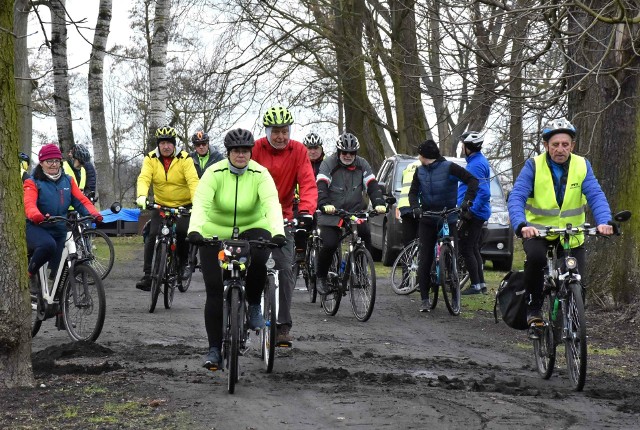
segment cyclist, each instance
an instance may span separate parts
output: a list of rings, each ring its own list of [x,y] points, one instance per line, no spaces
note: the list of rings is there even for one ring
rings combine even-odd
[[[64,173],[61,167],[62,153],[56,144],[51,143],[43,146],[40,150],[38,155],[39,163],[33,171],[33,175],[23,182],[25,212],[27,220],[26,225],[26,235],[28,252],[32,254],[28,267],[29,278],[33,279],[33,275],[48,261],[51,272],[50,277],[56,273],[64,247],[67,231],[66,225],[62,223],[41,224],[50,216],[66,216],[70,205],[74,206],[81,215],[92,215],[96,217],[96,221],[101,222],[103,218],[97,210],[78,187],[73,177]]]
[[[317,189],[312,168],[304,144],[290,138],[290,128],[294,121],[293,117],[287,108],[280,106],[268,108],[263,117],[266,135],[256,141],[251,158],[268,169],[275,183],[282,208],[283,219],[293,220],[293,209],[294,193],[297,183],[299,190],[299,198],[297,218],[300,226],[310,229],[313,223],[313,216],[317,203]],[[295,282],[292,266],[294,259],[294,253],[292,233],[290,227],[285,227],[285,234],[287,241],[287,246],[273,250],[273,256],[276,262],[276,267],[279,271],[279,302],[277,343],[287,343],[292,341],[290,330],[293,324],[290,310]]]
[[[157,204],[168,207],[190,207],[199,179],[192,160],[186,151],[176,151],[176,130],[170,126],[164,126],[157,129],[155,135],[157,143],[157,148],[147,154],[144,158],[140,174],[137,181],[137,205],[142,208],[146,208],[147,196],[150,188],[153,184],[154,200]],[[157,233],[161,222],[160,213],[156,210],[152,210],[148,236],[144,243],[144,275],[136,285],[136,288],[146,291],[151,291],[151,267]],[[177,218],[177,255],[182,263],[180,269],[181,275],[177,280],[181,284],[183,267],[187,264],[188,246],[185,240],[189,222],[189,217],[184,217]]]
[[[471,283],[469,287],[462,292],[463,295],[482,293],[486,295],[487,291],[483,270],[483,259],[480,252],[482,245],[482,236],[484,223],[488,220],[491,214],[490,169],[488,161],[481,151],[483,136],[477,131],[467,131],[459,137],[464,146],[464,151],[467,162],[466,169],[479,180],[479,184],[477,194],[469,211],[465,213],[461,227],[458,233],[459,237],[460,253],[464,259]],[[467,188],[466,184],[460,182],[458,190],[458,206],[463,204]]]
[[[204,237],[216,236],[222,240],[232,238],[233,226],[238,226],[241,239],[250,240],[265,238],[282,245],[286,242],[281,208],[275,183],[266,168],[251,160],[254,138],[250,131],[239,128],[228,132],[223,142],[227,150],[227,159],[220,161],[207,170],[202,177],[195,196],[189,230],[189,239],[196,243]],[[219,249],[209,246],[200,247],[200,256],[202,263],[202,269],[206,290],[205,323],[209,344],[209,350],[203,366],[213,371],[220,368],[223,321],[223,274],[216,263]],[[250,247],[251,262],[247,270],[246,295],[249,306],[249,324],[251,329],[261,328],[264,324],[260,302],[267,275],[266,264],[270,251],[266,248]]]
[[[546,264],[546,248],[549,243],[559,244],[558,236],[539,238],[539,229],[549,226],[560,228],[565,227],[568,222],[576,226],[585,224],[585,198],[595,218],[598,232],[605,235],[613,235],[611,212],[607,199],[596,178],[588,160],[572,153],[575,146],[576,128],[569,122],[562,118],[551,122],[543,128],[542,139],[546,152],[533,158],[527,160],[515,183],[508,200],[509,215],[516,235],[523,238],[523,245],[526,256],[524,274],[526,291],[530,296],[527,309],[527,321],[529,325],[541,321],[543,271]],[[572,254],[578,260],[578,270],[584,274],[585,261],[584,236],[576,236],[576,240],[571,242]],[[559,246],[558,252],[561,256],[563,251]]]
[[[325,155],[323,149],[323,140],[317,133],[311,132],[305,136],[302,143],[306,146],[309,158],[314,172],[314,176],[317,178],[320,166],[323,160]]]
[[[363,193],[368,194],[374,208],[379,213],[386,213],[386,207],[382,192],[367,160],[356,155],[360,145],[358,139],[352,133],[344,133],[339,136],[336,144],[337,152],[323,161],[318,176],[318,204],[324,213],[319,216],[318,221],[322,246],[318,254],[317,265],[317,292],[323,296],[330,292],[327,283],[327,274],[332,257],[339,245],[341,218],[335,215],[336,210],[340,209],[350,212],[363,211],[368,207]],[[358,225],[358,233],[365,243],[366,248],[370,250],[371,240],[371,233],[367,223]]]
[[[189,154],[193,161],[199,178],[201,178],[206,169],[215,163],[224,159],[223,155],[214,148],[210,148],[209,136],[206,132],[199,130],[194,133],[191,140],[195,150]]]
[[[65,173],[74,176],[79,187],[83,191],[85,195],[90,196],[95,195],[96,187],[96,175],[95,168],[91,162],[91,156],[87,146],[80,144],[76,144],[69,149],[67,162],[66,160],[63,166]]]
[[[418,280],[421,297],[420,312],[429,312],[431,308],[429,293],[432,286],[430,272],[433,259],[433,250],[436,243],[439,231],[438,223],[441,218],[432,216],[422,216],[422,211],[440,211],[446,208],[456,208],[458,184],[459,180],[468,186],[461,206],[463,213],[469,211],[477,192],[478,180],[470,173],[462,167],[455,163],[447,160],[440,154],[438,146],[434,141],[429,139],[419,145],[418,151],[421,164],[415,171],[409,192],[409,201],[415,217],[420,218],[418,235],[421,244],[419,257]],[[450,234],[454,239],[455,248],[457,248],[456,224],[458,217],[456,213],[449,215],[448,221]]]
[[[30,162],[30,157],[26,154],[24,152],[20,152],[19,151],[18,156],[20,163],[20,173],[22,181],[23,182],[30,177],[30,175],[28,171]]]

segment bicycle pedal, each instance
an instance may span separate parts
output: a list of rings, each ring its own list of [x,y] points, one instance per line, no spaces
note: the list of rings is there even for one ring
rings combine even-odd
[[[283,348],[288,348],[292,347],[292,342],[288,341],[282,341],[275,344],[277,345],[275,346]]]

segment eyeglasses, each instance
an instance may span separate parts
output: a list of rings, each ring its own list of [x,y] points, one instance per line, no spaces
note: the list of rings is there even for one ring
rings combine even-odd
[[[48,166],[57,165],[61,164],[61,160],[59,159],[47,159],[49,160],[44,160],[44,163],[48,165]]]
[[[206,146],[208,145],[208,142],[197,142],[199,143],[194,143],[194,145],[195,147]]]

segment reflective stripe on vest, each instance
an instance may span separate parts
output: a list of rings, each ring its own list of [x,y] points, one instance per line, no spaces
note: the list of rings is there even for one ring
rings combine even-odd
[[[409,164],[405,169],[402,174],[402,183],[401,190],[399,198],[397,205],[398,209],[410,207],[409,198],[408,197],[412,181],[416,168],[421,165],[421,161],[416,161],[416,162]],[[389,180],[393,181],[395,178],[390,178]]]
[[[582,192],[582,184],[587,174],[586,162],[584,158],[573,154],[571,155],[563,203],[561,208],[557,203],[551,170],[547,163],[547,154],[544,153],[534,158],[536,168],[533,192],[533,196],[527,200],[525,212],[528,225],[541,229],[547,226],[562,228],[569,222],[574,226],[582,226],[585,222],[585,209],[586,199]],[[580,246],[584,241],[584,235],[580,234],[574,237],[571,243],[571,247]],[[559,236],[546,236],[547,240],[555,240]]]

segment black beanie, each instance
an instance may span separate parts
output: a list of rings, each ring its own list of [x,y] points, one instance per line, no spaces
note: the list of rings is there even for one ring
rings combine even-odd
[[[418,148],[418,153],[425,158],[430,159],[437,159],[441,157],[440,152],[438,146],[435,141],[429,139],[420,144]]]

